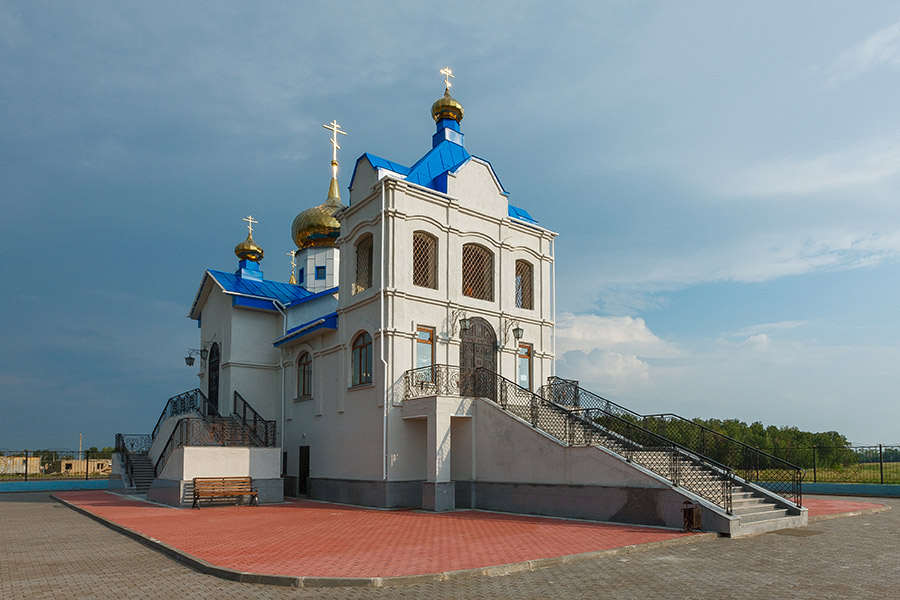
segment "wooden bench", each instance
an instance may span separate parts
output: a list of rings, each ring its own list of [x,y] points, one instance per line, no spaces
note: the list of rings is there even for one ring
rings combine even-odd
[[[192,508],[199,508],[199,500],[204,499],[226,498],[233,497],[237,498],[236,504],[245,496],[250,496],[251,506],[255,498],[257,506],[259,505],[257,488],[253,487],[251,477],[194,477],[193,482],[193,503]]]

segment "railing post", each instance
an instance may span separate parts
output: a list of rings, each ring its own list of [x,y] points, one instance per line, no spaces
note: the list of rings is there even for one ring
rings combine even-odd
[[[879,443],[879,455],[880,477],[880,482],[883,486],[884,482],[884,474],[883,470],[884,465],[883,456],[883,445]]]
[[[24,481],[28,481],[28,453],[27,449],[25,450],[24,451],[25,460],[24,471]]]
[[[85,462],[85,480],[87,481],[89,478],[89,474],[90,468],[89,461],[90,451],[84,451],[82,460]]]
[[[814,444],[812,448],[813,456],[813,483],[817,483],[817,448]]]

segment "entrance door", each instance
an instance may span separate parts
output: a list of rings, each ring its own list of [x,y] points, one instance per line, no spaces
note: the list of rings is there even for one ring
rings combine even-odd
[[[208,375],[208,391],[207,396],[211,406],[218,414],[219,410],[219,383],[220,361],[220,352],[218,343],[213,343],[209,352]]]
[[[309,475],[310,446],[299,446],[299,462],[298,485],[298,495],[307,495],[307,482]]]
[[[473,317],[467,330],[461,332],[460,358],[460,392],[462,396],[474,396],[476,391],[475,370],[481,366],[492,372],[497,372],[496,345],[496,336],[493,329],[487,321],[479,317]]]

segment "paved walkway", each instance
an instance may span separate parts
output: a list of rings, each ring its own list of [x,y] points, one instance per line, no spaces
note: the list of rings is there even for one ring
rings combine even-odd
[[[255,506],[214,506],[193,510],[165,507],[106,492],[87,491],[54,494],[59,498],[124,527],[136,531],[214,565],[245,572],[292,576],[377,578],[430,574],[474,569],[695,537],[676,530],[494,513],[475,510],[436,513],[413,510],[381,510],[312,501],[289,501],[282,504]]]
[[[502,577],[461,578],[443,582],[379,588],[297,589],[232,582],[200,574],[39,494],[0,494],[0,598],[7,600],[38,598],[337,598],[680,598],[896,598],[900,580],[900,499],[873,499],[895,508],[881,513],[821,521],[807,528],[738,539],[711,539],[697,543],[655,547],[643,552],[580,561]],[[295,542],[304,545],[302,534]]]

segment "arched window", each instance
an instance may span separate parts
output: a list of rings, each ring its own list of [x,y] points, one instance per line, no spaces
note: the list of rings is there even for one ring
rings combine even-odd
[[[534,309],[533,272],[533,266],[528,262],[524,260],[517,260],[515,272],[515,292],[516,308]]]
[[[437,238],[423,231],[416,231],[413,235],[413,285],[434,289],[438,289],[437,280]]]
[[[312,373],[311,366],[312,362],[309,352],[302,352],[299,357],[297,363],[297,396],[302,398],[311,397],[311,377]]]
[[[462,293],[466,296],[484,300],[493,301],[494,297],[493,274],[493,252],[480,245],[472,243],[463,245],[462,254]]]
[[[362,331],[354,340],[352,346],[352,385],[354,386],[372,383],[372,339],[368,333]]]
[[[356,272],[355,283],[353,287],[353,294],[358,293],[372,286],[373,272],[373,239],[371,235],[366,235],[356,244]]]

